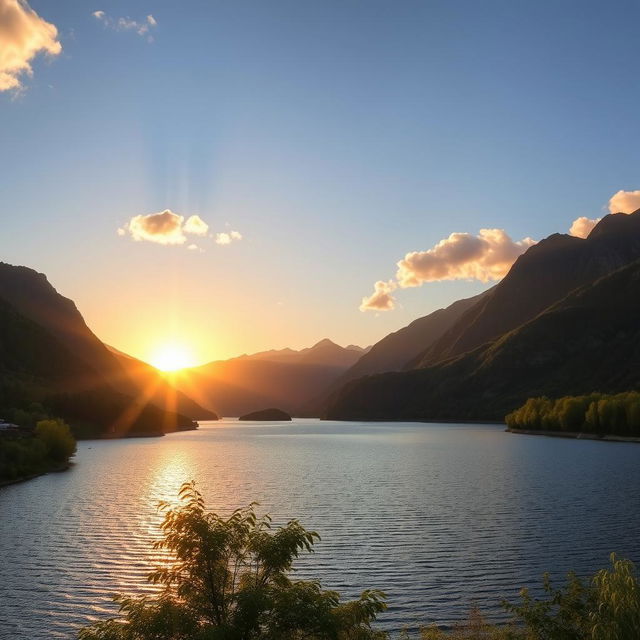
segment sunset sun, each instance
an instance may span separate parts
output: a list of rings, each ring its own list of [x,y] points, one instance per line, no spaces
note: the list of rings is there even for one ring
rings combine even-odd
[[[171,371],[175,371],[186,367],[193,366],[194,362],[193,356],[190,349],[182,344],[174,343],[160,345],[153,353],[150,358],[150,363],[159,370],[167,372]]]

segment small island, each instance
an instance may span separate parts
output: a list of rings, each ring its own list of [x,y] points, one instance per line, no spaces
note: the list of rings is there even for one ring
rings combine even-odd
[[[292,419],[290,415],[280,409],[274,408],[269,408],[249,413],[239,417],[239,420],[250,421],[291,421]]]

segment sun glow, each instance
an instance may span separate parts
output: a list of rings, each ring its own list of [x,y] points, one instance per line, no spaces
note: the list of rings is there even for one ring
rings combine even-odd
[[[159,370],[168,372],[177,370],[195,365],[194,359],[190,349],[180,344],[172,343],[163,345],[157,349],[149,359],[150,363]]]

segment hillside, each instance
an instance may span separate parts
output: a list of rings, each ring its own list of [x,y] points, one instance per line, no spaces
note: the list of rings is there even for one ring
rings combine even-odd
[[[45,399],[51,405],[55,396],[67,416],[74,412],[72,399],[82,396],[85,407],[82,414],[75,417],[76,421],[95,424],[102,430],[115,419],[115,406],[123,408],[133,400],[158,409],[143,409],[140,414],[155,415],[156,425],[175,422],[183,427],[190,426],[193,419],[216,419],[215,413],[205,409],[183,394],[172,388],[157,370],[133,358],[112,350],[102,343],[88,327],[73,301],[59,294],[44,275],[29,268],[0,263],[0,300],[2,304],[3,321],[8,327],[2,338],[5,357],[2,362],[4,385],[19,378],[21,385],[38,386],[41,390],[37,395],[40,400]],[[178,420],[163,417],[165,413],[169,416],[181,415]],[[92,410],[88,398],[93,398],[96,408]],[[13,327],[14,338],[10,339],[9,325]],[[136,422],[141,424],[143,420],[139,415]],[[105,404],[114,407],[105,410]]]
[[[296,351],[291,349],[263,352],[222,361],[217,361],[192,369],[184,370],[176,381],[177,387],[201,404],[210,408],[220,415],[237,416],[259,410],[269,406],[276,406],[291,414],[299,414],[301,408],[331,385],[341,374],[359,358],[365,350],[352,345],[346,349],[325,338],[312,347]]]
[[[192,426],[191,418],[173,411],[165,411],[120,392],[98,378],[94,369],[48,331],[19,312],[4,300],[0,299],[0,410],[3,416],[12,416],[21,412],[26,415],[43,410],[63,418],[71,424],[77,434],[85,436],[92,435],[120,436],[137,434],[152,435]]]
[[[606,216],[592,231],[588,238],[584,239],[562,234],[554,234],[528,249],[515,263],[505,278],[484,298],[468,311],[439,339],[428,348],[412,363],[413,368],[428,366],[469,351],[512,330],[531,319],[572,291],[640,258],[640,210],[630,215],[616,214]]]
[[[598,391],[610,393],[640,388],[640,260],[579,289],[532,320],[498,339],[462,356],[423,369],[365,377],[349,383],[334,398],[325,416],[330,419],[459,420],[502,420],[507,413],[520,405],[530,396],[550,396],[577,395]]]

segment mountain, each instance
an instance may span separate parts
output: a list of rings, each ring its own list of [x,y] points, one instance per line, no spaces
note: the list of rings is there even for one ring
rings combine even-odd
[[[388,335],[361,353],[361,357],[326,389],[321,393],[313,397],[311,401],[301,408],[301,414],[310,416],[322,414],[332,395],[346,383],[362,376],[405,369],[408,363],[414,360],[460,318],[464,312],[473,306],[483,297],[489,294],[490,290],[474,297],[457,301],[444,309],[440,309],[426,316],[419,318],[408,325]]]
[[[586,239],[556,233],[534,245],[518,258],[505,278],[485,297],[469,310],[447,331],[412,362],[412,367],[428,366],[469,351],[512,330],[531,319],[578,287],[592,282],[640,257],[640,210],[632,214],[611,214],[602,219]]]
[[[365,375],[405,369],[405,365],[441,337],[447,329],[453,325],[465,312],[476,304],[483,298],[490,295],[491,290],[470,298],[460,300],[443,309],[438,310],[426,316],[419,318],[399,330],[388,335],[372,346],[368,352],[360,357],[357,362],[344,373],[339,382],[343,383]]]
[[[4,333],[0,336],[1,372],[4,404],[0,405],[4,409],[27,407],[22,400],[43,403],[63,416],[86,426],[93,425],[95,433],[114,430],[119,433],[123,431],[148,432],[191,426],[194,418],[215,417],[212,413],[170,387],[156,370],[133,359],[117,356],[92,333],[73,302],[59,294],[43,275],[31,269],[0,263],[0,312]]]
[[[348,384],[337,394],[326,413],[328,419],[368,420],[373,419],[414,420],[500,420],[529,397],[546,395],[552,397],[584,394],[597,391],[610,393],[640,388],[640,260],[575,291],[533,319],[496,340],[465,354],[429,367],[409,371],[383,374],[357,379]]]
[[[300,363],[323,365],[333,367],[348,367],[355,363],[368,349],[352,345],[343,348],[326,338],[321,340],[311,347],[305,348],[299,351],[288,348],[280,350],[271,350],[254,354],[240,356],[239,358],[247,360],[263,360],[275,362]]]
[[[311,347],[297,351],[290,349],[267,351],[223,361],[215,361],[199,367],[183,371],[176,381],[177,387],[206,407],[210,408],[220,415],[237,416],[262,409],[266,406],[277,406],[290,413],[299,415],[302,408],[331,385],[341,374],[361,357],[365,350],[358,347],[342,347],[325,338]]]

